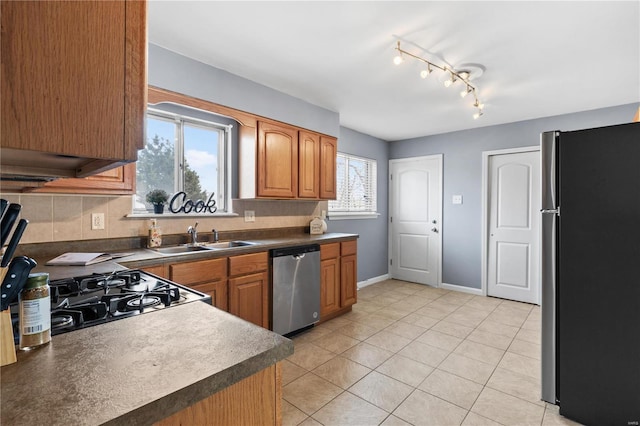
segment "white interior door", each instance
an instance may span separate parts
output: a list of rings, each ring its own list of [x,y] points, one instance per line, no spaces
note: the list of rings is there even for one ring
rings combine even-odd
[[[442,204],[442,155],[390,161],[390,217],[389,230],[390,252],[390,276],[399,279],[438,287],[440,283],[441,255],[441,239],[440,235]]]
[[[489,206],[487,273],[488,295],[524,302],[539,304],[539,219],[540,181],[540,151],[529,151],[489,156],[488,162]]]

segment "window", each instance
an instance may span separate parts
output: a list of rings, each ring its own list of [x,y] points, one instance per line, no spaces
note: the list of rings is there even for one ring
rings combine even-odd
[[[376,195],[377,189],[377,164],[376,160],[353,156],[348,154],[338,153],[336,170],[337,174],[337,196],[336,200],[329,201],[329,210],[331,218],[335,218],[341,216],[364,216],[377,215],[377,199]]]
[[[228,189],[227,156],[229,145],[231,126],[216,123],[171,112],[149,109],[147,113],[147,139],[145,149],[139,152],[136,176],[136,196],[134,213],[153,212],[153,206],[144,199],[147,193],[154,189],[164,189],[169,195],[171,200],[172,195],[182,191],[186,193],[185,197],[176,200],[176,207],[183,205],[183,200],[201,200],[206,204],[210,199],[215,201],[216,212],[226,212],[229,208],[227,199]]]

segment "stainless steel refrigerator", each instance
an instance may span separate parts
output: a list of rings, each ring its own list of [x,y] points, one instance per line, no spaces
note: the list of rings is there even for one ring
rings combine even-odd
[[[621,125],[568,132],[546,132],[541,135],[542,177],[542,370],[542,399],[558,405],[563,416],[587,425],[619,424],[627,426],[640,424],[640,122]]]

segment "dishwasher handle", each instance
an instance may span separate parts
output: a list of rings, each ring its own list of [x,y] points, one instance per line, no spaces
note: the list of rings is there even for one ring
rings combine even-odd
[[[316,252],[320,250],[320,246],[317,244],[310,244],[312,245],[295,246],[291,247],[287,247],[275,249],[270,250],[270,255],[273,259],[275,257],[292,256],[298,256],[303,255],[300,258],[304,257],[304,254],[309,253]]]

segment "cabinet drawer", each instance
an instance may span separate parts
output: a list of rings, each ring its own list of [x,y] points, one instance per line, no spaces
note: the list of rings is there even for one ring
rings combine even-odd
[[[233,277],[234,276],[249,274],[268,270],[268,252],[260,252],[251,254],[234,256],[229,258],[229,276]]]
[[[193,262],[188,262],[170,265],[170,270],[171,280],[179,284],[187,285],[202,282],[206,282],[226,279],[227,271],[227,267],[226,258],[215,259]]]
[[[357,253],[357,240],[343,242],[341,242],[341,255],[343,256],[355,254]]]
[[[340,243],[332,243],[328,244],[323,244],[320,246],[321,256],[321,260],[331,259],[332,258],[336,258],[340,256]]]

